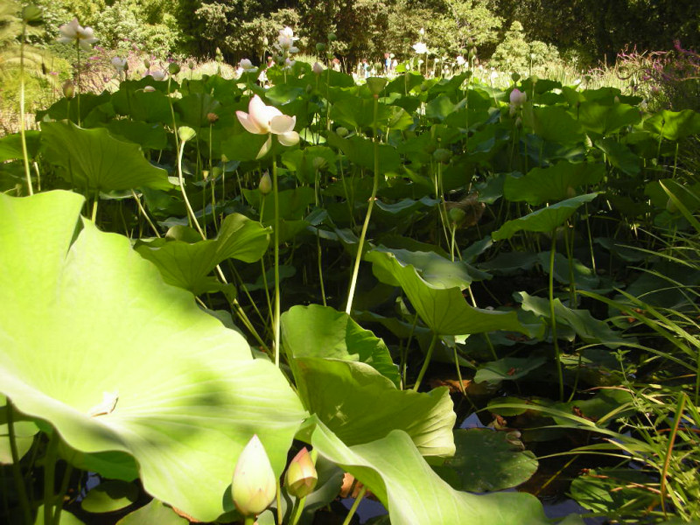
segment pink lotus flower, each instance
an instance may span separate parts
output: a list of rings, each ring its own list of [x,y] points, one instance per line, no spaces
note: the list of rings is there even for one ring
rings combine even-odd
[[[277,135],[280,143],[285,146],[293,146],[299,142],[299,136],[297,132],[292,130],[296,123],[296,117],[292,117],[285,115],[278,109],[272,106],[267,106],[258,95],[254,95],[250,100],[248,108],[248,113],[241,111],[236,111],[236,115],[245,129],[251,133],[261,135],[266,134],[270,134],[267,141],[263,146],[257,156],[257,158],[263,157],[269,150],[271,146],[271,134]]]

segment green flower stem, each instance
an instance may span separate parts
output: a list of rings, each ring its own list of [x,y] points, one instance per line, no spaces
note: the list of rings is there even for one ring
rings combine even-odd
[[[367,487],[363,485],[350,510],[343,523],[343,525],[349,525],[361,501],[364,497],[367,491]]]
[[[24,519],[25,525],[32,525],[31,507],[28,498],[25,484],[21,472],[20,461],[14,429],[14,406],[9,397],[6,402],[6,408],[8,431],[10,447],[12,459],[12,471],[18,496]]]
[[[20,134],[22,147],[23,159],[28,190],[30,196],[33,195],[33,190],[30,171],[28,151],[26,143],[26,139],[25,130],[26,126],[25,117],[25,89],[24,52],[26,29],[27,24],[25,20],[22,25],[22,31],[20,43],[20,116]]]
[[[141,203],[139,198],[136,194],[133,189],[131,191],[132,195],[136,202],[140,212],[144,217],[153,230],[157,238],[161,238],[160,234],[148,215],[145,209]]]
[[[558,373],[560,401],[564,401],[564,393],[563,374],[557,336],[557,329],[554,302],[554,264],[556,248],[556,231],[552,231],[552,241],[550,253],[549,295],[550,312],[552,331],[551,330],[555,354],[555,358],[557,366],[557,373]]]
[[[184,185],[184,180],[182,168],[182,159],[186,142],[183,140],[180,145],[177,164],[179,185],[188,211],[189,217],[204,240],[206,240],[206,235],[200,226],[197,220],[186,193]]]
[[[375,135],[373,144],[374,162],[374,175],[372,192],[369,201],[368,208],[363,225],[359,241],[357,253],[349,290],[348,299],[345,312],[350,315],[356,287],[357,280],[359,272],[359,268],[363,253],[364,244],[379,184],[379,146],[378,137]],[[378,102],[378,95],[374,95],[373,122],[373,129],[376,134],[377,128]]]
[[[413,389],[414,392],[417,392],[429,365],[436,344],[439,337],[437,333],[434,332],[427,354]]]
[[[59,494],[57,500],[59,503],[56,508],[54,515],[53,525],[60,525],[60,521],[61,513],[63,509],[62,503],[65,495],[67,491],[70,480],[73,470],[73,466],[68,463],[66,467],[59,491]]]
[[[281,482],[279,478],[277,478],[276,487],[276,501],[277,519],[277,523],[282,524],[283,522],[283,516],[281,502]]]
[[[660,487],[660,498],[662,510],[664,514],[664,518],[668,519],[665,500],[666,500],[668,473],[672,457],[673,449],[685,407],[687,397],[685,393],[681,392],[679,398],[676,408],[670,436],[669,436],[666,454],[661,474]]]
[[[274,270],[275,290],[274,313],[274,348],[275,364],[278,368],[280,364],[280,345],[281,315],[280,281],[279,266],[279,200],[278,177],[276,158],[273,157],[272,167],[273,177],[274,211]]]
[[[44,524],[53,524],[53,517],[52,512],[54,504],[54,487],[55,469],[58,453],[58,444],[59,438],[55,429],[50,436],[45,456],[44,473]],[[62,503],[58,501],[57,505]]]
[[[305,504],[306,497],[301,498],[297,498],[294,503],[292,511],[290,525],[296,525],[301,517]]]
[[[247,516],[246,518],[245,516],[244,523],[246,525],[255,525],[256,521],[256,517],[254,516]]]
[[[317,251],[317,259],[319,276],[322,299],[323,305],[327,306],[326,296],[324,282],[322,260],[322,253],[320,241],[320,232],[318,227],[316,231]]]
[[[81,124],[80,102],[81,86],[81,82],[80,59],[80,49],[79,40],[76,40],[77,64],[77,87],[76,91],[77,113],[77,122],[79,127]]]
[[[94,224],[96,224],[97,213],[99,200],[99,189],[95,192],[92,209],[91,219]]]

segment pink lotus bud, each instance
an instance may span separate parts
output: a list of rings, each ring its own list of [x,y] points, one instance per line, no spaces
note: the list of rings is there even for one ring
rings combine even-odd
[[[285,479],[285,485],[289,494],[298,498],[303,498],[313,492],[318,481],[318,475],[311,457],[305,446],[293,459],[288,468]]]

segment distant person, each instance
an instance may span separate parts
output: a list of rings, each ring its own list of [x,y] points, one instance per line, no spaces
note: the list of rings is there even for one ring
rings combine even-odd
[[[384,56],[385,59],[384,64],[384,75],[388,74],[391,70],[391,64],[392,62],[390,53],[385,53]]]

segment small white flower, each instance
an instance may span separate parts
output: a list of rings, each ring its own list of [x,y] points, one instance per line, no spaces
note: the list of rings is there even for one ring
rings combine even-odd
[[[456,57],[456,63],[460,66],[464,65],[465,64],[465,60],[463,56],[460,55]]]
[[[153,86],[147,85],[149,86],[145,86],[143,89],[144,92],[155,92],[156,90]]]
[[[93,29],[89,27],[84,28],[79,25],[77,17],[72,20],[72,21],[59,27],[60,36],[56,40],[61,43],[68,43],[77,42],[81,49],[88,51],[91,49],[91,44],[96,43],[98,39],[94,37]]]
[[[417,54],[426,54],[428,53],[428,49],[425,43],[421,42],[418,42],[412,46],[414,50]]]

